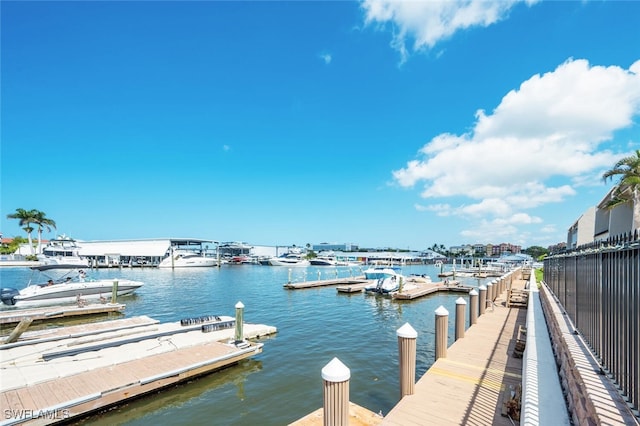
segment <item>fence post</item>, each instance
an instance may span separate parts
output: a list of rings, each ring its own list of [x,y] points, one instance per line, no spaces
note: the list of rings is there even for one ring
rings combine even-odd
[[[416,349],[417,333],[409,323],[406,323],[397,330],[399,354],[400,378],[400,398],[414,393],[416,362]]]
[[[324,426],[348,426],[349,414],[349,387],[350,371],[338,358],[334,358],[321,371],[324,386],[323,391],[324,400],[323,409],[323,422]]]

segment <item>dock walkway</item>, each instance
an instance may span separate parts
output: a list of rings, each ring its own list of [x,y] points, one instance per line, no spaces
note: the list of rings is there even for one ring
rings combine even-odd
[[[96,304],[91,304],[83,306],[72,305],[43,307],[27,309],[4,310],[0,312],[0,329],[8,328],[7,324],[13,324],[18,323],[24,319],[29,318],[34,321],[44,321],[48,320],[109,313],[115,312],[120,313],[124,311],[126,305],[118,303],[100,303]]]
[[[367,282],[370,282],[363,277],[347,277],[341,278],[319,280],[296,282],[289,282],[283,285],[284,288],[293,290],[298,289],[304,289],[309,288],[329,286],[336,285],[354,285],[361,284],[364,286]]]
[[[503,415],[503,396],[512,389],[516,392],[522,380],[522,358],[513,356],[515,346],[520,328],[526,325],[526,310],[515,307],[508,308],[503,294],[498,297],[493,306],[487,309],[483,315],[479,316],[476,323],[466,330],[464,338],[459,339],[448,348],[446,356],[437,360],[415,385],[415,394],[405,396],[381,421],[381,425],[423,425],[427,424],[450,425],[473,424],[512,425],[511,420]],[[513,285],[524,287],[525,281],[514,280]]]

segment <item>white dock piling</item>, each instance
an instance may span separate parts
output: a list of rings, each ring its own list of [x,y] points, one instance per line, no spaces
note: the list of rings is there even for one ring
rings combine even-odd
[[[465,333],[465,318],[466,304],[467,304],[466,300],[460,297],[456,301],[456,306],[455,329],[455,340],[457,340],[464,337]]]
[[[235,342],[238,343],[244,341],[243,326],[243,315],[244,305],[239,301],[235,306],[236,319],[235,320]]]
[[[470,326],[474,324],[476,324],[478,316],[478,292],[474,289],[473,289],[469,292],[470,300],[469,306],[470,316],[470,320],[469,324]]]
[[[436,317],[435,324],[435,359],[446,358],[447,351],[448,331],[448,317],[449,313],[444,306],[440,306],[435,312]]]
[[[348,426],[349,422],[349,388],[350,370],[337,358],[333,358],[321,371],[324,387],[323,394],[324,398],[323,411],[324,426]]]
[[[414,393],[415,383],[416,359],[416,354],[417,332],[409,323],[406,323],[397,330],[399,354],[400,380],[400,398]]]

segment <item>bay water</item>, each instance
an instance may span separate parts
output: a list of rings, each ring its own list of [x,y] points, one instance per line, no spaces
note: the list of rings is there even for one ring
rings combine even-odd
[[[468,302],[468,294],[441,292],[410,301],[396,301],[381,296],[337,293],[335,286],[295,290],[284,289],[284,283],[362,275],[362,267],[318,267],[294,268],[251,265],[224,265],[219,268],[190,268],[178,269],[134,268],[92,270],[90,276],[98,278],[124,278],[143,281],[144,285],[134,295],[123,297],[118,301],[127,305],[123,314],[113,318],[147,315],[164,323],[205,315],[234,315],[236,302],[244,303],[244,322],[272,325],[278,329],[277,334],[262,339],[264,352],[228,368],[152,394],[78,421],[74,424],[109,425],[181,425],[204,424],[227,425],[286,425],[323,406],[322,368],[336,357],[351,370],[350,400],[372,411],[386,414],[400,400],[397,329],[408,322],[418,333],[416,380],[434,363],[435,310],[442,305],[449,311],[449,345],[454,341],[455,301],[461,296]],[[4,268],[0,270],[0,286],[22,288],[33,277],[30,268]],[[436,282],[439,269],[428,264],[403,267],[402,274],[427,274]],[[483,279],[458,277],[462,284],[476,287],[489,281]]]

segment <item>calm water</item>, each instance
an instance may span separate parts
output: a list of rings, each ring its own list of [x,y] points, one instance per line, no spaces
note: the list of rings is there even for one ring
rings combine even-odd
[[[336,356],[351,370],[350,401],[376,412],[387,413],[399,400],[399,389],[396,330],[407,322],[418,332],[417,349],[417,378],[433,364],[435,310],[442,305],[450,312],[449,344],[453,343],[455,302],[463,293],[436,294],[412,301],[403,302],[362,294],[339,294],[334,287],[300,290],[287,290],[282,287],[289,279],[289,268],[250,265],[182,270],[140,269],[100,270],[92,272],[93,276],[104,278],[120,277],[144,281],[145,285],[132,296],[121,298],[127,317],[147,315],[163,322],[204,315],[234,315],[234,306],[240,300],[245,306],[244,320],[250,323],[261,323],[277,327],[279,333],[264,340],[263,353],[230,368],[144,398],[82,421],[78,424],[131,425],[161,424],[166,425],[207,424],[234,425],[286,425],[321,407],[323,403],[321,369]],[[308,267],[291,269],[292,281],[323,279],[361,274],[361,268]],[[33,274],[26,268],[0,268],[1,286],[21,288]],[[413,266],[404,268],[403,273],[428,274],[437,282],[437,269],[431,266]],[[464,284],[476,286],[486,281],[473,278],[459,278]]]

